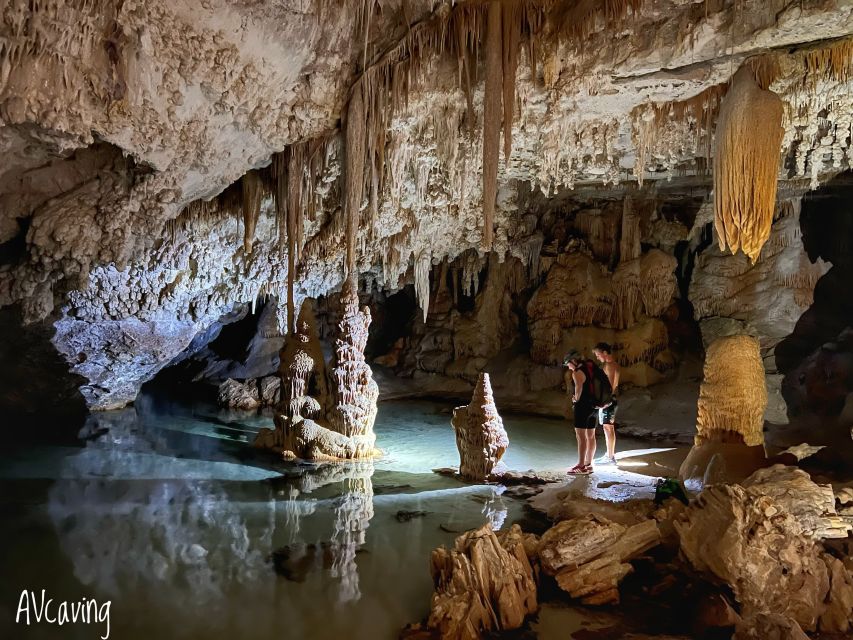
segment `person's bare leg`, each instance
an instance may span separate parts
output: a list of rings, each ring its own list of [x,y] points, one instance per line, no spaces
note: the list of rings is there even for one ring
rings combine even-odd
[[[604,424],[603,429],[605,436],[608,457],[612,459],[615,458],[616,434],[615,429],[615,425],[611,423],[612,424]]]
[[[576,428],[575,431],[577,440],[578,456],[578,465],[576,466],[581,466],[585,464],[586,446],[586,441],[585,430]]]
[[[585,429],[586,443],[586,456],[584,462],[585,466],[591,466],[594,456],[597,444],[596,441],[596,429]]]

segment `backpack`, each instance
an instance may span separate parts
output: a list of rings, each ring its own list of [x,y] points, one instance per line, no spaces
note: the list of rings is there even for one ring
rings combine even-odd
[[[610,403],[612,399],[613,393],[611,384],[607,375],[603,369],[595,364],[592,360],[587,359],[583,363],[582,369],[585,375],[586,380],[584,384],[584,390],[594,405],[598,407],[606,405]]]

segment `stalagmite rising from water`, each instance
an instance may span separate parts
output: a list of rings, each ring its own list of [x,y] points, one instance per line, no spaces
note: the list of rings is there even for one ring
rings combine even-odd
[[[345,282],[341,297],[341,302],[344,308],[343,317],[338,326],[339,332],[335,347],[335,360],[331,373],[331,381],[335,403],[330,414],[330,421],[336,430],[348,437],[357,436],[371,440],[371,446],[374,439],[373,428],[377,410],[378,387],[373,379],[371,370],[364,358],[364,351],[367,341],[371,318],[369,308],[359,309],[359,302],[354,279],[350,278]]]
[[[721,104],[716,133],[716,147],[714,155],[715,226],[721,251],[728,247],[734,254],[739,248],[754,262],[758,259],[761,249],[769,236],[775,207],[780,150],[784,131],[782,127],[783,103],[777,95],[759,87],[751,70],[743,66],[734,76],[730,90]]]
[[[336,342],[334,363],[327,377],[323,376],[325,365],[308,303],[304,303],[295,333],[286,343],[281,355],[282,401],[277,409],[275,432],[263,428],[256,441],[256,446],[280,451],[289,456],[318,459],[345,459],[369,457],[375,455],[373,426],[377,410],[378,389],[364,355],[370,321],[369,309],[359,310],[354,280],[348,279],[340,296],[345,315],[338,325],[339,333]]]
[[[481,373],[473,393],[471,404],[454,409],[451,423],[456,434],[456,441],[460,456],[460,474],[468,480],[482,481],[492,474],[509,445],[508,437],[495,405],[488,373]]]

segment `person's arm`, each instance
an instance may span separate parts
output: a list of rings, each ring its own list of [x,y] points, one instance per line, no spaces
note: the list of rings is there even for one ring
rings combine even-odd
[[[576,369],[572,374],[573,383],[574,387],[572,398],[572,402],[575,403],[579,401],[582,392],[584,380],[584,376],[582,372]]]
[[[620,381],[620,368],[617,363],[612,363],[612,371],[611,385],[614,396],[616,396]]]

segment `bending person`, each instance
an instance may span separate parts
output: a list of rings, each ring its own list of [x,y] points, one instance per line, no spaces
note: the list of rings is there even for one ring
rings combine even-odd
[[[595,408],[591,394],[587,387],[587,376],[582,369],[582,362],[578,353],[573,350],[564,361],[564,365],[567,369],[565,374],[566,390],[571,393],[575,431],[578,447],[578,463],[567,472],[571,475],[589,475],[592,471],[592,460],[596,448],[595,429]]]

